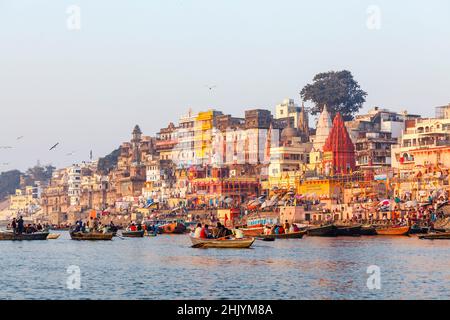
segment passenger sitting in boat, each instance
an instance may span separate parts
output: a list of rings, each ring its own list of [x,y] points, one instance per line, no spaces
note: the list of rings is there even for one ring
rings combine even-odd
[[[131,232],[132,231],[134,231],[132,232],[137,231],[137,227],[136,226],[133,222],[129,228]]]
[[[273,225],[271,229],[271,233],[269,234],[279,234],[277,233],[278,231],[278,226],[277,225]]]
[[[266,225],[264,228],[264,235],[270,235],[272,232],[272,230],[269,225]]]
[[[11,230],[12,228],[13,233],[16,233],[17,229],[17,225],[16,218],[13,218],[11,225]]]
[[[283,226],[279,226],[278,229],[278,234],[284,234],[285,232],[285,228],[284,230]]]
[[[299,227],[295,224],[292,224],[292,227],[293,231],[291,232],[299,232],[300,231]]]
[[[37,231],[35,227],[31,224],[28,224],[26,228],[25,233],[28,234],[35,233]]]
[[[233,231],[234,236],[236,239],[240,239],[244,238],[244,234],[242,230],[239,229],[239,227],[236,227]]]
[[[289,225],[288,220],[285,220],[284,226],[283,227],[286,233],[288,233],[290,228],[290,223]]]
[[[202,224],[200,223],[198,223],[196,228],[194,232],[194,237],[197,238],[201,238]]]
[[[228,229],[219,222],[217,224],[217,231],[216,238],[221,238],[229,236],[233,234],[231,230]]]
[[[201,230],[200,234],[200,238],[205,239],[210,238],[211,236],[209,229],[208,229],[209,227],[206,223],[205,225]]]
[[[77,220],[75,224],[74,232],[78,232],[81,231],[81,226],[82,228],[81,221],[82,220]]]

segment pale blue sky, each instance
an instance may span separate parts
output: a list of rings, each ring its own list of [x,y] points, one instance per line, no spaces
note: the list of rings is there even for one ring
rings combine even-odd
[[[346,69],[350,70],[368,95],[365,111],[375,105],[400,111],[404,109],[427,116],[433,115],[434,107],[450,103],[450,0],[410,1],[343,0],[339,1],[261,0],[126,0],[92,0],[70,1],[40,0],[0,0],[0,96],[1,118],[0,145],[13,145],[13,150],[0,150],[0,171],[16,168],[24,169],[40,159],[42,163],[51,162],[58,167],[87,159],[92,148],[95,156],[103,156],[128,138],[135,123],[140,124],[145,134],[153,134],[170,121],[175,121],[191,107],[195,112],[212,107],[237,116],[243,116],[244,110],[253,107],[273,109],[276,104],[288,96],[298,100],[298,91],[319,72]],[[66,26],[67,7],[74,4],[81,7],[81,31],[69,31]],[[368,5],[378,5],[381,10],[381,30],[369,30],[366,25]],[[48,148],[58,141],[62,144],[55,152],[48,152]],[[218,85],[211,93],[206,84]],[[16,137],[24,135],[25,139],[15,142]],[[73,150],[75,155],[67,156]]]

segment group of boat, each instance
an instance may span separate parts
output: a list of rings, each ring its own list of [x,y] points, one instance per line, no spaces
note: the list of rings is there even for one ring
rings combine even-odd
[[[194,248],[249,248],[254,244],[255,240],[270,241],[274,241],[277,239],[301,239],[305,236],[315,237],[362,236],[404,236],[412,234],[419,234],[419,239],[436,240],[450,239],[450,232],[444,230],[441,232],[430,232],[430,228],[414,226],[413,227],[405,226],[401,226],[349,224],[327,224],[329,225],[309,226],[303,226],[299,231],[277,234],[264,234],[264,226],[258,226],[242,228],[241,229],[245,237],[239,239],[231,237],[220,239],[205,239],[190,237],[192,244]],[[72,240],[88,240],[92,241],[111,240],[116,236],[123,238],[142,238],[146,236],[152,237],[158,234],[185,234],[188,230],[185,225],[179,222],[172,222],[158,225],[157,232],[150,232],[147,230],[123,230],[119,235],[116,231],[112,232],[79,232],[70,231],[70,236]],[[52,234],[48,231],[18,234],[11,231],[0,232],[0,240],[39,240],[56,239],[61,235],[56,233]]]
[[[275,238],[284,239],[301,238],[305,235],[316,237],[326,237],[349,236],[360,236],[389,235],[409,235],[412,229],[408,226],[397,226],[369,225],[355,224],[351,225],[343,224],[326,224],[328,225],[308,226],[304,226],[301,231],[290,233],[264,235],[264,226],[259,226],[242,229],[246,236],[253,236],[259,238]]]

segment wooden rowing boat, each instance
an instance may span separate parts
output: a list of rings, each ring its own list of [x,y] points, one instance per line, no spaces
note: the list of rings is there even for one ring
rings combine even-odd
[[[361,233],[362,225],[335,225],[337,229],[337,235],[340,236],[361,236]]]
[[[244,236],[249,237],[253,237],[258,236],[262,234],[263,234],[264,228],[265,227],[251,227],[247,228],[241,228],[239,229],[243,232]]]
[[[254,242],[255,238],[230,239],[221,239],[223,240],[215,239],[203,239],[192,237],[190,237],[193,247],[198,248],[237,248],[235,249],[242,248],[250,248]]]
[[[337,235],[337,227],[333,225],[325,225],[327,226],[311,227],[308,229],[307,230],[307,234],[308,236],[327,237],[336,237]]]
[[[363,225],[360,230],[360,234],[364,236],[372,236],[377,235],[377,233],[376,228],[371,225]]]
[[[139,230],[141,231],[123,231],[122,233],[122,237],[135,238],[141,238],[143,237],[145,232],[144,230]]]
[[[55,240],[59,238],[60,236],[60,234],[53,233],[55,234],[49,234],[47,237],[48,240]]]
[[[410,227],[408,226],[392,226],[388,227],[380,227],[376,228],[376,231],[378,235],[400,236],[408,235],[409,233]]]
[[[424,235],[420,235],[419,238],[420,239],[433,240],[450,240],[450,232],[446,232],[444,233],[432,233]]]
[[[38,240],[46,240],[49,234],[48,232],[39,232],[27,234],[26,233],[18,234],[11,232],[0,232],[0,240],[8,240],[19,241],[23,240],[27,241]]]
[[[429,233],[430,228],[429,227],[425,227],[417,225],[413,225],[410,230],[409,233],[410,234],[425,234]]]
[[[264,239],[271,239],[269,238],[278,239],[300,239],[308,232],[304,231],[297,231],[299,232],[294,232],[290,233],[282,234],[258,235],[257,238]]]
[[[159,226],[159,232],[165,234],[181,234],[185,233],[187,229],[185,225],[181,223],[175,222],[171,223]]]
[[[92,241],[101,240],[112,240],[113,236],[113,233],[109,233],[91,232],[71,232],[70,235],[72,240],[88,240]]]

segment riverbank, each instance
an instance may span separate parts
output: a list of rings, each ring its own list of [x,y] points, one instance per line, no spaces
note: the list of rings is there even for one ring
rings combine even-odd
[[[398,237],[322,238],[306,237],[301,240],[282,240],[271,243],[258,241],[249,250],[192,249],[187,235],[163,235],[153,238],[131,239],[115,239],[109,242],[83,242],[71,241],[67,232],[63,232],[58,241],[32,242],[0,242],[0,252],[2,252],[0,282],[1,286],[0,299],[450,299],[448,288],[450,277],[448,266],[450,259],[450,242],[423,241],[415,237]],[[367,268],[374,265],[379,266],[381,273],[381,290],[370,290],[367,286]],[[67,288],[69,266],[79,266],[81,274],[81,290]]]

